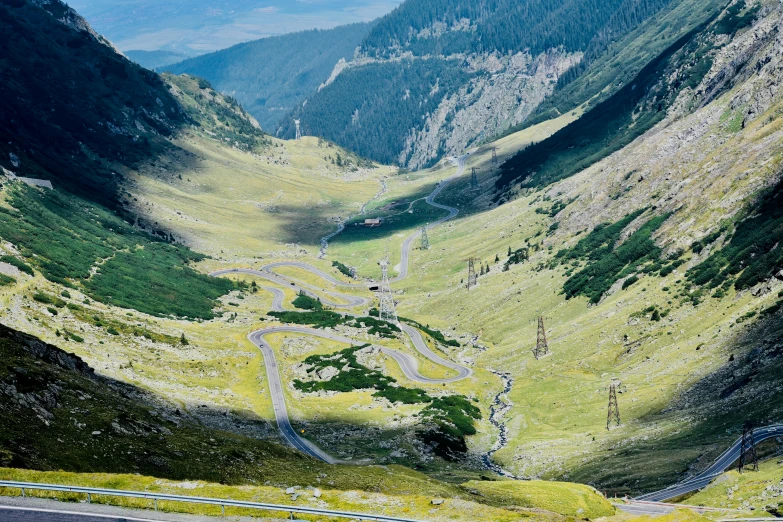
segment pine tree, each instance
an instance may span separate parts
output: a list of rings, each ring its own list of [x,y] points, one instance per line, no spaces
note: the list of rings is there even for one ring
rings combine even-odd
[[[495,263],[498,263],[499,261],[499,255],[496,254],[495,261]]]
[[[189,345],[189,343],[184,333],[184,331],[181,335],[180,341],[181,345]]]
[[[508,256],[510,257],[512,254],[512,250],[510,246],[508,248]]]

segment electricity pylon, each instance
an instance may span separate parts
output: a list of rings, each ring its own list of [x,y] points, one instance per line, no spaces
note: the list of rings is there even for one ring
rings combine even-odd
[[[619,407],[617,399],[617,385],[613,383],[609,386],[609,399],[608,408],[606,429],[609,430],[612,423],[614,421],[618,427],[621,423],[620,416]]]
[[[379,319],[396,324],[399,322],[396,312],[393,296],[391,292],[389,279],[388,276],[388,268],[389,262],[387,257],[380,262],[382,270],[382,280],[380,289],[381,293],[380,300]]]
[[[547,341],[543,317],[539,317],[538,321],[537,342],[536,347],[533,352],[535,359],[540,359],[550,354]]]
[[[296,119],[294,121],[296,128],[296,133],[295,138],[297,141],[302,139],[301,138],[300,120]]]
[[[741,446],[741,452],[739,462],[739,472],[742,472],[746,469],[751,469],[754,471],[758,471],[758,456],[755,448],[754,429],[751,424],[746,423],[743,429],[743,432]]]
[[[492,163],[495,165],[497,165],[498,161],[497,153],[497,149],[496,147],[492,147],[491,149],[492,153]]]
[[[477,274],[475,270],[475,262],[473,258],[469,258],[468,263],[468,270],[467,289],[469,290],[473,287],[477,286]]]
[[[476,191],[479,190],[479,184],[478,179],[477,172],[475,167],[472,167],[470,185],[472,191]]]
[[[425,250],[429,249],[429,243],[427,229],[426,227],[422,227],[421,232],[421,250]]]

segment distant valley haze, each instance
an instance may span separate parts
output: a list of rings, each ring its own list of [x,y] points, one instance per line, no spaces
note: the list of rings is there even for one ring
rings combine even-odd
[[[400,0],[104,0],[74,0],[69,4],[86,18],[96,30],[107,37],[122,51],[167,51],[191,56],[226,48],[241,42],[310,29],[326,29],[346,24],[373,20],[389,12],[399,4]]]

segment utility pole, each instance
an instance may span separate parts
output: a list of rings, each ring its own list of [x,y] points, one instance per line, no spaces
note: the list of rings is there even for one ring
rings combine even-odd
[[[491,149],[492,153],[492,161],[493,165],[497,165],[498,164],[497,149],[496,147],[492,147]]]
[[[300,119],[295,119],[294,121],[296,128],[296,133],[295,138],[297,141],[302,139],[301,138]]]
[[[396,324],[399,322],[396,312],[393,296],[391,292],[389,279],[388,276],[388,268],[389,262],[387,257],[380,262],[382,270],[382,277],[379,315],[379,319]]]
[[[475,167],[472,167],[470,185],[472,191],[478,191],[479,189],[479,184],[478,179],[477,172]]]
[[[537,342],[536,347],[533,352],[534,356],[537,360],[542,358],[551,354],[548,349],[548,343],[547,341],[543,317],[539,317],[538,321]]]
[[[428,250],[429,248],[429,243],[427,229],[426,227],[422,227],[421,232],[421,249],[424,250]]]
[[[752,424],[746,423],[743,428],[743,431],[741,445],[741,452],[739,462],[739,471],[740,473],[749,468],[754,471],[758,471],[758,458],[755,446],[754,431]]]
[[[612,423],[614,421],[618,427],[621,424],[620,417],[619,407],[617,399],[617,384],[611,383],[609,389],[609,399],[608,408],[606,429],[609,430]]]
[[[475,262],[473,258],[469,258],[468,263],[468,270],[467,289],[469,290],[473,287],[477,286],[477,274],[475,270]]]

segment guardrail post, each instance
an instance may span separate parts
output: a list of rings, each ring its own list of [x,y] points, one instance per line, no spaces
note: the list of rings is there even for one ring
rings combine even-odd
[[[225,515],[225,505],[221,505],[222,513],[222,515]]]
[[[25,490],[25,488],[21,488],[22,496],[23,498],[26,497]]]
[[[157,502],[157,498],[152,499],[154,500],[154,508],[156,512],[158,509]]]
[[[87,493],[87,500],[88,504],[91,503],[91,493]]]

